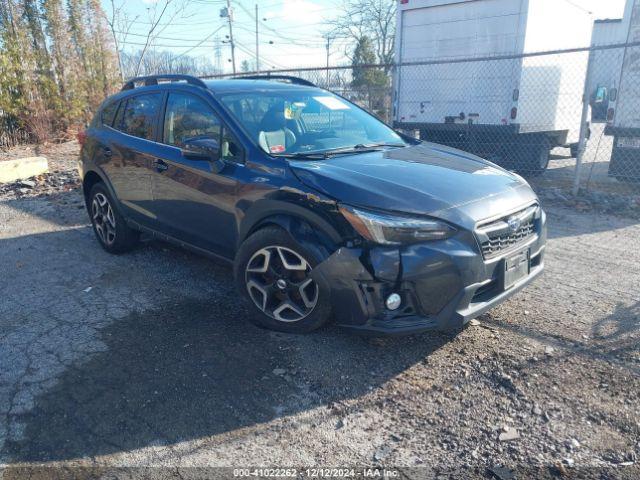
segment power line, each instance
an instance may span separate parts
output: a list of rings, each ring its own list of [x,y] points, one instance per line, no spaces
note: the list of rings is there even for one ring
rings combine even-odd
[[[298,40],[288,36],[282,35],[281,30],[283,29],[276,30],[270,26],[265,22],[263,22],[263,27],[269,30],[275,34],[280,38],[284,39],[290,42],[295,44],[299,41],[302,41],[302,39]],[[236,0],[236,4],[252,19],[257,20],[253,14],[253,13],[248,10],[241,2],[237,1]],[[301,46],[307,46],[305,45],[298,45]]]
[[[153,43],[149,44],[138,42],[137,42],[122,41],[118,43],[125,45],[142,46],[160,47],[163,48],[175,48],[176,46],[177,45],[171,44],[157,44]],[[182,45],[183,48],[186,45]]]
[[[195,42],[200,41],[196,38],[178,38],[174,37],[156,36],[151,35],[152,38],[155,39],[167,40],[187,42],[193,41]],[[146,37],[144,38],[151,36],[148,34],[142,34],[129,32],[125,32],[114,30],[115,33],[118,33],[126,36],[131,35],[131,36]],[[222,28],[221,26],[218,30]]]
[[[263,61],[263,62],[279,68],[288,68],[284,66],[283,65],[273,61],[267,57],[266,58],[263,54],[261,57],[261,61]],[[255,59],[256,58],[254,52],[253,52],[247,47],[238,42],[236,42],[238,48]]]
[[[293,37],[286,38],[282,36],[272,33],[265,32],[261,32],[261,36],[266,36],[266,37],[280,40],[284,40],[292,44],[302,47],[315,46],[315,45],[324,46],[324,41],[320,41],[320,37],[316,37],[316,40],[308,41],[302,38],[298,39],[294,39]],[[237,28],[245,32],[249,33],[253,33],[253,30],[243,27],[235,25]]]
[[[185,55],[193,50],[197,48],[207,41],[212,37],[220,30],[224,27],[222,26],[221,26],[215,30],[207,37],[200,42],[195,46],[185,51],[180,54],[175,58],[179,58]]]
[[[577,4],[570,0],[564,0],[565,2],[574,7],[588,14],[589,15],[593,15],[593,12]]]

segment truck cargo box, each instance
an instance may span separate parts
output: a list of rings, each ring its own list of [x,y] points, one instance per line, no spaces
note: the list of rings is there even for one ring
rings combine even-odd
[[[626,45],[621,53],[622,59],[620,68],[611,72],[618,76],[617,89],[614,95],[609,97],[605,134],[614,136],[612,154],[609,166],[609,174],[622,180],[640,181],[640,0],[627,0],[621,27]]]
[[[577,141],[588,56],[587,52],[559,55],[521,56],[529,53],[585,47],[590,44],[593,19],[584,11],[567,2],[555,0],[409,0],[399,4],[397,22],[396,60],[399,64],[394,76],[394,118],[396,127],[430,132],[463,130],[472,124],[478,134],[499,132],[504,135],[543,134],[551,146]]]

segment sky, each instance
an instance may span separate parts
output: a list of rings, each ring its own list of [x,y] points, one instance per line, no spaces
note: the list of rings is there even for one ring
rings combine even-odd
[[[233,26],[236,49],[236,64],[239,71],[242,60],[255,61],[255,5],[258,4],[258,35],[260,58],[262,69],[275,69],[326,65],[326,33],[330,27],[326,24],[337,17],[342,0],[231,0],[234,16]],[[168,50],[178,54],[209,56],[215,64],[216,40],[223,42],[229,33],[227,20],[220,17],[220,9],[226,6],[226,0],[173,0],[158,28],[155,45],[158,50]],[[166,0],[113,0],[116,6],[122,5],[132,25],[124,47],[127,51],[140,49],[150,25],[150,17]],[[567,2],[577,9],[589,11],[594,18],[620,18],[624,9],[625,0],[553,0]],[[330,61],[332,65],[345,64],[348,41],[344,39],[332,39],[330,46]],[[218,43],[221,51],[221,63],[226,73],[231,71],[229,43]],[[106,13],[110,16],[112,0],[102,0]],[[173,7],[179,5],[185,5],[176,15]]]
[[[255,62],[256,26],[255,7],[258,3],[260,61],[263,68],[289,68],[326,65],[326,40],[324,35],[329,29],[327,22],[336,16],[337,7],[343,0],[236,0],[231,0],[234,15],[233,30],[236,47],[236,62],[238,71],[243,60]],[[219,42],[227,40],[229,22],[224,18],[220,18],[220,9],[226,6],[226,0],[173,0],[174,5],[187,5],[168,25],[162,20],[156,43],[158,49],[196,56],[210,56],[215,63],[216,36]],[[133,23],[124,48],[128,50],[141,49],[150,25],[149,17],[158,5],[164,5],[164,0],[114,0],[116,5],[123,4],[128,16]],[[347,43],[344,39],[332,41],[330,47],[330,60],[333,65],[346,61],[344,54]],[[231,71],[229,43],[221,43],[222,63],[226,72]],[[101,0],[108,17],[111,11],[111,0]],[[163,18],[171,18],[169,9]]]

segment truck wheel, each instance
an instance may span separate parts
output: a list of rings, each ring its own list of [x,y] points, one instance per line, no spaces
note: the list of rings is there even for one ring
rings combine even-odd
[[[306,333],[319,328],[329,320],[331,312],[330,287],[322,280],[316,280],[311,277],[311,272],[322,260],[317,253],[304,248],[284,230],[278,227],[265,227],[255,233],[243,242],[237,254],[235,264],[235,278],[238,289],[249,302],[252,314],[249,318],[256,326],[289,333]]]
[[[547,169],[549,164],[551,147],[548,140],[544,139],[537,143],[533,144],[521,144],[519,147],[518,163],[517,161],[516,170],[520,173],[530,176],[539,176]]]
[[[578,144],[575,143],[570,145],[570,153],[572,158],[577,158],[578,154]]]

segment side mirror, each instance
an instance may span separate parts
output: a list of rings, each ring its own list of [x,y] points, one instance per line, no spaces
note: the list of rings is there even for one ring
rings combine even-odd
[[[212,138],[194,138],[192,139],[186,139],[183,144],[182,151],[183,156],[191,160],[197,160],[214,161],[218,159],[220,151],[220,147],[218,141]]]
[[[211,162],[212,170],[216,173],[220,172],[224,167],[225,163],[220,157],[220,144],[216,139],[210,138],[194,138],[192,139],[186,139],[181,150],[184,157],[190,160]]]

